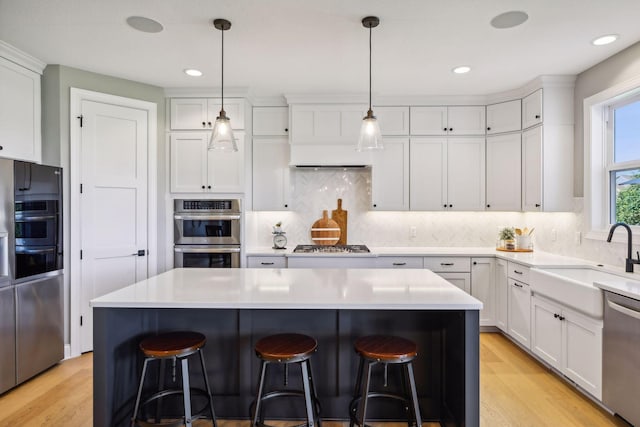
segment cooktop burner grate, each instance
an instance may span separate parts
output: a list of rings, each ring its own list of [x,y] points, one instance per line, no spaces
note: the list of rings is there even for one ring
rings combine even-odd
[[[370,251],[366,245],[337,245],[333,246],[325,245],[297,245],[293,251],[295,253],[369,253]]]

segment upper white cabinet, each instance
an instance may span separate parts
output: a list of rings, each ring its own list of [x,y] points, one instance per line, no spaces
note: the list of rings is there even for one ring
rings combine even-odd
[[[341,105],[329,104],[300,104],[291,106],[291,144],[310,144],[321,143],[336,144],[343,143],[356,145],[358,138],[363,117],[366,115],[367,107],[363,105],[345,104]]]
[[[289,144],[287,137],[254,137],[253,142],[253,209],[259,211],[289,210],[290,185]]]
[[[408,138],[383,138],[384,151],[373,152],[372,183],[372,210],[409,210],[409,142]]]
[[[494,276],[495,258],[473,258],[471,264],[471,295],[483,302],[483,308],[480,312],[480,326],[494,326],[496,323],[496,289],[494,285]]]
[[[534,126],[543,122],[543,93],[542,89],[539,89],[522,99],[522,129],[526,129],[530,127]]]
[[[463,211],[484,210],[485,192],[485,138],[425,138],[419,137],[411,139],[410,178],[410,192],[411,210],[454,210]]]
[[[211,130],[221,108],[220,98],[170,98],[170,128],[173,130]],[[224,100],[224,108],[231,123],[233,129],[240,130],[245,128],[245,103],[244,99],[232,99]]]
[[[284,136],[288,135],[289,129],[289,118],[288,107],[253,107],[253,124],[252,131],[254,136]]]
[[[486,111],[486,115],[487,134],[494,134],[517,131],[521,130],[521,102],[520,99],[496,104],[488,105]]]
[[[195,192],[199,193],[206,192],[237,193],[244,193],[244,132],[235,132],[239,152],[227,153],[208,149],[208,143],[209,133],[195,132],[175,132],[171,134],[170,185],[171,192]]]
[[[521,205],[521,133],[517,133],[487,137],[486,146],[486,209],[492,211],[521,211]]]
[[[422,107],[410,107],[410,133],[413,135],[484,135],[486,123],[485,118],[485,106],[426,106]]]
[[[44,65],[37,72],[17,64],[17,60],[27,56],[4,43],[0,41],[0,157],[29,161],[39,163],[41,159],[41,87],[40,74]]]
[[[542,159],[543,152],[542,147],[542,127],[538,127],[525,131],[522,135],[522,205],[524,211],[542,211],[543,195],[542,193],[543,189],[542,174],[544,166]],[[548,183],[553,186],[556,183]]]
[[[388,107],[374,107],[374,115],[376,116],[383,136],[403,136],[409,134],[409,107],[398,107],[394,106]]]

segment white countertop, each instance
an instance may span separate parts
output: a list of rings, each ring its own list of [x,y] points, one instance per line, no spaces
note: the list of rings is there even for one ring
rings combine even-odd
[[[603,290],[608,291],[631,298],[640,301],[640,281],[637,281],[620,277],[619,281],[616,279],[611,279],[604,282],[595,281],[593,285]]]
[[[244,309],[357,309],[380,310],[481,310],[482,303],[429,270],[425,269],[409,269],[403,270],[381,269],[220,269],[177,268],[95,299],[90,302],[93,307],[148,308],[221,308]]]

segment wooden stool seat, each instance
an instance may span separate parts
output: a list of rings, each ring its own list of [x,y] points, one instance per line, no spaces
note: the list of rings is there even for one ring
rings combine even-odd
[[[354,344],[355,350],[359,355],[365,358],[386,363],[404,363],[414,359],[417,355],[417,346],[414,342],[404,338],[393,336],[372,335],[358,338]]]
[[[139,345],[141,350],[145,356],[157,358],[181,357],[193,353],[204,346],[206,342],[206,337],[202,334],[195,332],[170,332],[144,339]]]
[[[307,335],[292,333],[285,333],[268,336],[261,339],[256,343],[255,348],[256,355],[264,360],[283,363],[290,363],[303,360],[308,358],[317,350],[317,341],[313,338]]]

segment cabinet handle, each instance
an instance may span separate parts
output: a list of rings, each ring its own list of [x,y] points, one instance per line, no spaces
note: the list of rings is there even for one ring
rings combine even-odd
[[[542,205],[537,203],[536,202],[535,207],[539,207]]]
[[[523,272],[515,270],[512,271],[515,273],[521,275],[523,274]]]
[[[559,318],[560,316],[558,314],[554,313],[554,318]]]
[[[540,119],[540,115],[535,115],[535,119]]]
[[[440,263],[441,266],[452,266],[455,264],[453,263]]]
[[[566,320],[565,319],[565,317],[563,316],[559,316],[559,320],[562,321]]]
[[[402,266],[406,265],[406,262],[394,262],[393,265],[396,266]]]
[[[513,285],[519,288],[523,288],[523,285],[519,284],[514,282]]]
[[[274,265],[274,262],[261,262],[261,265]]]

